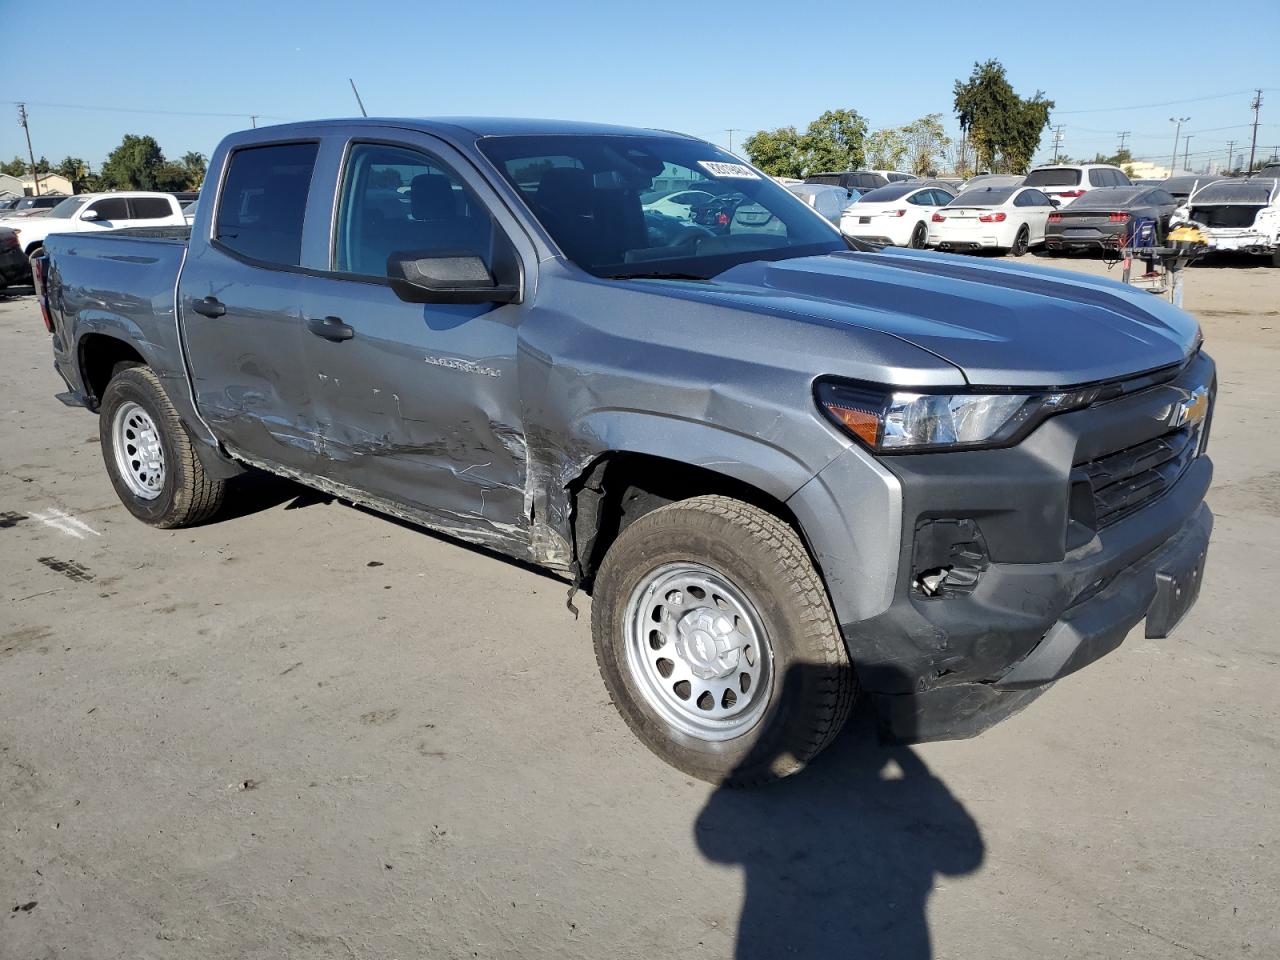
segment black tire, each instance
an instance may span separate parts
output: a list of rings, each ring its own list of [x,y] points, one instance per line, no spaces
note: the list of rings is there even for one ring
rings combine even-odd
[[[596,575],[592,606],[592,628],[598,665],[614,704],[632,731],[660,758],[693,777],[719,784],[750,787],[798,772],[835,738],[848,718],[856,693],[855,677],[822,582],[796,532],[786,522],[762,509],[725,496],[703,496],[669,504],[641,517],[622,532],[607,553]],[[751,728],[732,739],[714,741],[692,736],[669,723],[646,700],[626,653],[627,608],[632,595],[658,569],[678,563],[695,563],[712,569],[749,599],[766,633],[772,653],[772,678],[762,713]]]
[[[1029,251],[1029,227],[1025,224],[1020,227],[1015,237],[1014,243],[1009,252],[1012,257],[1022,257]]]
[[[175,528],[199,524],[217,512],[223,501],[225,482],[207,476],[192,441],[155,373],[149,368],[141,365],[119,364],[103,394],[99,412],[100,439],[106,470],[121,501],[136,518],[159,528]],[[131,402],[140,406],[152,420],[163,452],[165,468],[159,494],[153,499],[146,499],[134,493],[122,474],[114,450],[112,432],[115,415],[122,405]]]
[[[924,249],[927,245],[927,238],[928,228],[924,222],[919,222],[914,228],[908,244],[911,249]]]

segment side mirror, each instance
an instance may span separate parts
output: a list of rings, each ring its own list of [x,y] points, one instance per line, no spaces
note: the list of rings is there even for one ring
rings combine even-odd
[[[81,215],[80,219],[86,221],[98,221],[103,219],[98,211],[91,209],[86,211]]]
[[[1050,198],[1049,201],[1050,205],[1056,208],[1061,207],[1061,201],[1055,198]]]
[[[520,300],[519,284],[498,284],[481,258],[470,251],[455,250],[450,251],[395,251],[387,259],[387,273],[392,289],[400,299],[412,303],[512,303]]]

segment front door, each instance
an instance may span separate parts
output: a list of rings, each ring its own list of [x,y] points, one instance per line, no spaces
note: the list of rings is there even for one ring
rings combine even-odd
[[[516,361],[517,326],[524,307],[516,304],[418,304],[401,301],[387,283],[387,259],[397,251],[459,251],[479,255],[492,270],[495,256],[515,256],[506,232],[494,219],[477,190],[488,188],[474,177],[469,184],[458,172],[461,163],[442,160],[443,144],[349,143],[342,161],[328,276],[312,278],[307,288],[305,354],[326,477],[419,515],[439,529],[510,552],[522,552],[528,528],[525,500],[525,446]]]
[[[316,142],[275,144],[241,149],[231,152],[210,238],[193,243],[179,282],[180,305],[198,410],[230,450],[249,460],[313,474],[322,456],[311,406],[311,379],[304,350],[305,322],[302,306],[311,277],[299,272],[307,198],[318,151]]]

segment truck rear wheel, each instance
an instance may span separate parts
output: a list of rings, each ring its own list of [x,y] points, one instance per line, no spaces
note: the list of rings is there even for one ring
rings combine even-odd
[[[213,515],[221,505],[225,482],[208,477],[182,422],[154,372],[145,366],[120,364],[114,372],[100,403],[100,439],[106,470],[119,497],[128,510],[139,519],[158,528],[174,528],[198,524]]]
[[[597,661],[613,702],[634,733],[658,756],[689,775],[715,783],[746,787],[782,777],[801,769],[837,735],[850,713],[857,685],[823,585],[795,531],[778,517],[747,503],[723,496],[703,496],[669,504],[641,517],[623,531],[606,554],[595,581],[591,618]]]

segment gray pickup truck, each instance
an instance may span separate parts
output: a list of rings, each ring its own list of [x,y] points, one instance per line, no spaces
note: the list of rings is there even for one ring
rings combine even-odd
[[[1143,620],[1148,637],[1165,637],[1197,597],[1211,528],[1207,442],[1216,376],[1195,319],[1168,304],[1110,281],[1009,263],[855,244],[758,170],[706,142],[669,132],[544,121],[365,119],[267,127],[230,135],[215,151],[192,228],[50,236],[34,268],[65,401],[98,412],[105,466],[124,505],[143,522],[170,528],[211,519],[233,474],[255,467],[558,573],[590,594],[595,651],[608,692],[632,730],[658,755],[693,776],[745,786],[796,771],[837,735],[860,689],[874,701],[884,735],[904,741],[970,736],[1018,709],[1054,681],[1111,651]],[[660,198],[698,190],[673,216]]]

